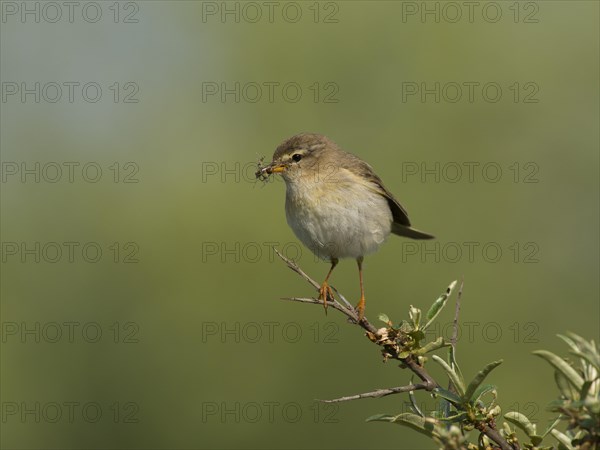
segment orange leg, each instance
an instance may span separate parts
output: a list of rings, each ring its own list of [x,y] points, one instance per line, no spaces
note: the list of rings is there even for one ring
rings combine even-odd
[[[358,304],[356,308],[357,309],[359,321],[364,318],[365,302],[364,289],[362,269],[363,257],[357,258],[357,262],[359,271],[360,285],[361,296]]]
[[[319,290],[319,300],[323,300],[324,310],[327,315],[327,302],[329,298],[333,302],[334,298],[333,292],[331,288],[328,283],[328,280],[339,261],[337,258],[331,258],[331,267],[328,273]]]

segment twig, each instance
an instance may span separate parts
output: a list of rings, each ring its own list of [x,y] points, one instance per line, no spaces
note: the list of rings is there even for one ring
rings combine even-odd
[[[520,446],[517,444],[515,444],[515,447],[511,446],[500,433],[496,429],[491,427],[484,423],[480,423],[477,427],[479,431],[480,431],[497,444],[499,445],[502,450],[519,450]]]
[[[349,305],[349,307],[345,307],[335,300],[333,302],[329,301],[327,304],[330,306],[346,315],[352,322],[357,324],[366,330],[374,334],[377,332],[377,328],[368,321],[366,317],[359,321],[358,314],[344,298],[344,302]],[[275,250],[276,254],[284,261],[289,268],[298,274],[303,278],[317,290],[319,290],[320,285],[303,271],[296,263],[282,255],[276,248]],[[296,298],[283,298],[286,300],[317,304],[323,305],[325,301],[316,299]]]
[[[454,320],[453,323],[453,333],[450,342],[455,353],[456,351],[456,346],[458,335],[458,321],[460,310],[461,301],[464,283],[464,278],[462,278],[460,286],[457,295]]]
[[[347,300],[334,286],[330,286],[340,298],[344,304],[348,309],[352,310],[354,309],[352,305]]]
[[[452,368],[458,371],[460,371],[456,362],[456,346],[458,335],[459,323],[458,323],[463,289],[464,283],[464,278],[462,278],[457,295],[455,310],[455,313],[453,321],[453,332],[450,341],[449,357]],[[458,393],[455,387],[450,380],[448,384],[448,388],[451,392]],[[446,409],[449,409],[449,404],[446,404]]]
[[[308,303],[312,304],[323,305],[325,301],[314,298],[292,297],[282,297],[281,300],[293,301],[303,303]],[[348,315],[347,309],[337,301],[328,301],[327,303],[328,307],[335,309],[347,315]]]
[[[377,398],[397,393],[410,392],[417,390],[432,391],[440,386],[418,362],[412,354],[405,358],[394,357],[402,362],[402,366],[406,367],[421,379],[422,383],[386,389],[382,389],[366,393],[353,395],[330,400],[319,400],[325,403],[334,403],[366,398]],[[365,318],[358,320],[358,315],[354,309],[339,292],[335,290],[345,304],[344,306],[336,300],[328,302],[328,305],[346,315],[351,322],[356,324],[370,333],[377,335],[377,328]],[[495,427],[493,423],[488,423],[481,421],[475,424],[478,430],[492,440],[503,450],[519,450],[519,445],[511,446]],[[298,274],[318,291],[321,286],[303,271],[294,261],[288,259],[275,249],[276,254],[284,261],[289,268]],[[458,314],[460,310],[460,300],[462,293],[463,284],[462,282],[458,294],[454,322],[454,329],[451,341],[451,349],[454,350],[458,333]],[[325,301],[313,298],[289,297],[282,300],[323,305]]]
[[[401,360],[407,367],[423,381],[427,391],[431,391],[440,386],[428,373],[423,366],[419,365],[411,355],[408,358]]]
[[[289,259],[284,256],[275,248],[274,249],[275,253],[286,263],[288,267],[298,274],[303,278],[317,290],[320,290],[320,285],[309,276],[293,261]]]
[[[328,400],[319,400],[320,402],[327,403],[335,403],[359,399],[368,398],[377,398],[399,393],[404,393],[413,391],[418,390],[426,390],[427,386],[424,384],[412,384],[404,386],[384,389],[380,389],[375,391],[365,393],[342,397],[334,399]]]

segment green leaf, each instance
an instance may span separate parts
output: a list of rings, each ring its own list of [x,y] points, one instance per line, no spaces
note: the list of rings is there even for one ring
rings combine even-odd
[[[451,368],[445,360],[436,355],[432,355],[432,359],[442,366],[448,375],[452,383],[455,387],[457,392],[460,397],[464,397],[465,391],[464,381],[461,376],[459,376],[455,370]]]
[[[593,366],[596,370],[600,370],[600,354],[597,352],[593,341],[589,342],[580,336],[570,332],[568,334],[570,336],[556,335],[561,339],[567,343],[571,348],[570,353],[579,357],[587,363]]]
[[[600,401],[596,398],[587,398],[585,402],[585,406],[592,414],[596,414],[596,415],[600,414]]]
[[[561,412],[565,408],[567,404],[571,405],[573,403],[569,400],[565,401],[566,400],[557,399],[548,403],[546,410],[553,412]]]
[[[449,352],[449,357],[450,365],[461,379],[464,380],[464,377],[456,359],[456,350],[454,346],[450,345]]]
[[[571,439],[565,434],[557,430],[553,429],[551,433],[559,442],[561,444],[567,449],[570,450],[574,450],[574,448],[571,443]]]
[[[464,401],[471,401],[477,389],[485,379],[490,372],[501,364],[504,360],[499,360],[490,363],[485,366],[482,370],[478,372],[467,388],[464,397]]]
[[[432,419],[440,420],[444,418],[449,416],[450,408],[450,403],[444,399],[441,399],[441,403],[443,402],[448,408],[448,414],[445,414],[445,412],[443,409],[431,411],[430,413],[430,417],[434,418]]]
[[[570,348],[571,346],[571,350],[578,351],[579,349],[579,347],[574,340],[569,337],[559,334],[557,334],[557,337],[564,341]]]
[[[581,399],[584,400],[585,400],[593,383],[592,381],[585,381],[579,394]]]
[[[463,411],[455,415],[442,418],[438,419],[444,422],[455,423],[460,422],[466,419],[468,415],[467,416],[467,412]]]
[[[531,437],[536,435],[536,431],[535,427],[529,420],[526,416],[518,412],[512,411],[505,414],[504,417],[507,420],[520,428],[526,433],[528,437],[532,438]]]
[[[447,400],[453,404],[457,406],[463,405],[462,404],[462,400],[459,396],[452,392],[446,389],[440,387],[433,389],[433,393]]]
[[[543,438],[549,433],[561,422],[562,418],[560,415],[559,415],[552,424],[549,425],[542,435],[542,439]]]
[[[380,313],[378,317],[380,321],[384,322],[386,325],[390,326],[391,324],[391,322],[388,316],[384,313]]]
[[[452,405],[449,401],[442,397],[439,402],[438,409],[435,411],[431,412],[432,417],[442,419],[451,415],[451,409]]]
[[[417,403],[414,391],[409,391],[408,393],[411,404],[411,406],[415,413],[421,417],[424,417],[424,415]],[[411,379],[411,383],[413,382],[412,377]]]
[[[423,355],[430,352],[449,345],[447,342],[446,344],[441,336],[434,341],[428,343],[423,346],[415,351],[414,354],[419,355]]]
[[[573,400],[579,400],[579,392],[572,385],[563,374],[563,373],[555,369],[554,374],[555,381],[559,390],[562,395],[568,399]]]
[[[425,334],[420,330],[413,330],[415,331],[411,331],[409,334],[417,343],[424,339],[425,338]]]
[[[582,337],[572,332],[568,331],[566,333],[571,340],[574,341],[581,350],[585,350],[592,353],[596,353],[595,344],[593,340],[587,341]]]
[[[486,385],[482,385],[478,387],[472,397],[472,402],[475,404],[482,397],[489,392],[496,390],[496,385],[487,384]]]
[[[412,321],[414,328],[417,329],[419,328],[421,317],[421,310],[410,305],[409,310],[409,316]]]
[[[487,444],[484,439],[485,437],[486,436],[482,433],[480,433],[478,439],[478,450],[485,450],[489,448]]]
[[[387,422],[392,422],[396,416],[394,416],[386,414],[378,414],[371,416],[366,419],[366,422],[378,421]]]
[[[373,421],[381,421],[399,424],[409,427],[431,438],[439,438],[439,434],[435,429],[435,421],[432,419],[424,418],[412,413],[403,413],[396,416],[392,416],[383,414],[374,415],[365,420],[368,422]]]
[[[446,292],[441,295],[436,300],[432,305],[428,311],[426,315],[425,322],[421,329],[426,330],[432,323],[442,310],[456,285],[458,281],[453,281],[449,286],[446,291]]]
[[[543,358],[563,374],[572,385],[579,391],[580,391],[583,385],[584,381],[580,374],[563,359],[551,352],[544,350],[539,350],[532,353],[542,358]]]
[[[584,360],[598,371],[600,371],[600,354],[596,353],[590,353],[578,351],[571,351],[570,353],[579,357]]]
[[[571,332],[567,332],[568,338],[560,335],[558,336],[564,340],[569,339],[575,344],[571,345],[572,351],[570,352],[578,356],[594,367],[598,371],[600,371],[600,352],[598,352],[595,342],[593,340],[587,341],[579,335]]]
[[[533,436],[529,436],[532,444],[536,447],[540,445],[543,440],[543,437],[538,435],[531,435]]]
[[[400,332],[405,334],[409,334],[413,331],[413,327],[408,321],[402,320],[398,327],[398,328]]]
[[[581,429],[588,430],[593,430],[596,424],[597,420],[593,418],[588,416],[588,417],[581,419],[578,421],[578,425]]]

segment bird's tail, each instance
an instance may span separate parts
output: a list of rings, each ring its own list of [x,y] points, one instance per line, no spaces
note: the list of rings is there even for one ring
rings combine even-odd
[[[432,239],[435,237],[432,235],[407,226],[394,222],[392,225],[392,233],[397,235],[406,237],[418,240]]]

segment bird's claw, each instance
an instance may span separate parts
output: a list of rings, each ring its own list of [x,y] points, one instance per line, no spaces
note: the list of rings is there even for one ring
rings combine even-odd
[[[328,300],[333,301],[334,301],[334,296],[333,291],[327,282],[323,282],[323,283],[319,289],[319,300],[322,300],[325,311],[326,315],[327,314]]]

